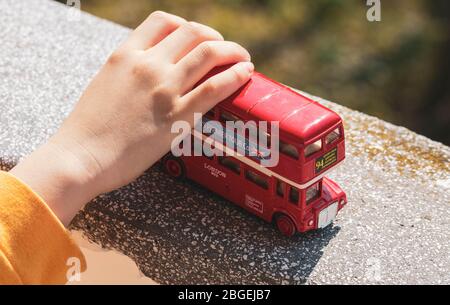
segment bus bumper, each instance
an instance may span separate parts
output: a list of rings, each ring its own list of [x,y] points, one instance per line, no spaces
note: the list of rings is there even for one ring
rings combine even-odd
[[[322,229],[332,224],[340,210],[347,204],[347,199],[346,195],[342,189],[335,182],[325,177],[323,179],[323,197],[321,201],[312,209],[312,213],[309,214],[303,222],[299,229],[300,232],[304,232],[317,229]]]

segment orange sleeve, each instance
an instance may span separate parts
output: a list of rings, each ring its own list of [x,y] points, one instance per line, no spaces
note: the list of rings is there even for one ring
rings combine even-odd
[[[26,185],[9,173],[0,171],[0,284],[63,284],[67,282],[69,277],[74,275],[78,270],[82,272],[86,270],[86,263],[83,255],[77,245],[72,241],[65,228],[41,198]]]

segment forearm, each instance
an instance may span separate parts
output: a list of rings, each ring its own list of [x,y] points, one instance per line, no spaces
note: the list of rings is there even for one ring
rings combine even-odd
[[[9,172],[25,183],[33,190],[42,197],[48,206],[66,227],[78,211],[90,200],[97,195],[95,180],[96,165],[90,161],[90,156],[80,148],[75,148],[80,145],[72,145],[66,142],[70,139],[69,137],[63,142],[58,140],[59,135],[53,137],[45,144],[28,156]]]

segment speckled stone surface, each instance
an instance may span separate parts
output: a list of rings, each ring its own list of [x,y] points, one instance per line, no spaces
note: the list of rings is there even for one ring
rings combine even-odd
[[[181,182],[170,179],[156,167],[148,171],[133,184],[95,199],[73,221],[72,228],[81,230],[92,240],[106,247],[115,248],[132,258],[146,275],[161,283],[394,283],[442,283],[450,284],[450,148],[398,127],[332,103],[320,100],[343,116],[346,123],[347,161],[330,175],[347,191],[349,204],[339,215],[334,225],[320,232],[314,232],[288,239],[280,236],[274,228],[213,194],[190,182]],[[1,0],[0,8],[0,168],[7,170],[49,137],[69,112],[87,84],[110,53],[127,34],[129,30],[106,21],[84,14],[74,22],[62,5],[45,0],[31,0],[23,1]]]

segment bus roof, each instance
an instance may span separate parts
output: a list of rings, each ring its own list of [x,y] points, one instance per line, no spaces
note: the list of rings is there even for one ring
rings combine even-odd
[[[341,122],[341,118],[336,113],[320,104],[296,92],[285,86],[274,81],[259,73],[255,72],[250,81],[236,93],[222,103],[224,107],[243,117],[250,117],[251,120],[260,121],[276,121],[280,122],[280,128],[282,133],[289,135],[298,140],[300,144],[304,144]]]

